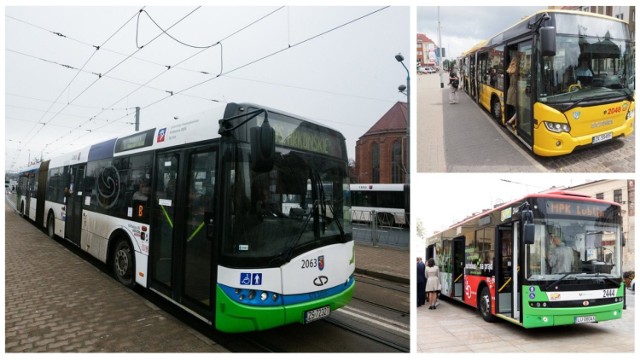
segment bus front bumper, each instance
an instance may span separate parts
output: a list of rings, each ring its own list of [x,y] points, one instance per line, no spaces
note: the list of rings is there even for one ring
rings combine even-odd
[[[324,307],[329,306],[332,312],[339,308],[348,304],[351,300],[355,286],[355,281],[348,288],[340,293],[317,300],[291,305],[282,306],[264,307],[248,306],[237,302],[228,297],[222,289],[218,286],[216,290],[216,300],[215,327],[222,332],[235,333],[265,330],[287,324],[305,322],[305,314],[307,311]]]
[[[599,322],[610,320],[619,319],[622,317],[622,303],[585,308],[545,309],[531,309],[529,315],[523,315],[523,327],[530,328],[564,325],[569,325],[582,323]]]

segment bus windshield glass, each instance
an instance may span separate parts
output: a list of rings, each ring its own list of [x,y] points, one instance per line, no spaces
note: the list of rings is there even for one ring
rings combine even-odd
[[[555,56],[544,56],[539,70],[542,76],[538,76],[538,97],[541,102],[549,104],[560,104],[572,107],[584,101],[591,102],[600,100],[609,101],[619,98],[627,98],[633,94],[634,80],[633,47],[629,40],[626,23],[596,17],[567,14],[555,14],[557,27],[556,50]]]
[[[539,217],[534,220],[535,226],[535,243],[528,248],[527,265],[527,271],[526,275],[529,280],[557,280],[561,278],[619,278],[621,273],[621,227],[615,213],[619,208],[608,204],[588,203],[554,200],[545,200],[543,209],[544,217]]]
[[[263,266],[262,261],[269,262],[269,265],[285,262],[308,248],[344,242],[351,238],[350,204],[346,195],[349,190],[348,176],[345,163],[335,159],[310,153],[278,148],[273,169],[267,172],[256,172],[250,169],[250,155],[248,149],[241,145],[231,178],[230,209],[232,230],[225,238],[224,255],[232,257],[236,263],[244,263],[248,266]]]

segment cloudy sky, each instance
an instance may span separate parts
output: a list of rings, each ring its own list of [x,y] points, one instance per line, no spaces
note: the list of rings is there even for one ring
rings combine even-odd
[[[455,58],[480,41],[485,40],[508,28],[524,17],[531,15],[537,11],[547,7],[537,6],[518,6],[514,7],[494,6],[475,7],[471,6],[439,6],[442,44],[447,50],[447,58]],[[438,7],[433,6],[427,7],[417,6],[417,32],[424,34],[438,44]]]
[[[5,167],[10,170],[24,166],[36,157],[50,158],[86,145],[132,132],[136,105],[141,107],[141,130],[164,124],[186,115],[198,113],[219,103],[250,102],[268,106],[315,120],[340,131],[345,135],[350,159],[355,157],[355,143],[396,101],[406,101],[406,96],[398,92],[398,85],[406,83],[406,71],[393,57],[401,52],[408,61],[412,42],[409,7],[372,6],[368,7],[251,7],[194,7],[148,6],[141,14],[138,7],[108,6],[4,7],[5,51]],[[166,29],[174,39],[162,33],[159,27]]]

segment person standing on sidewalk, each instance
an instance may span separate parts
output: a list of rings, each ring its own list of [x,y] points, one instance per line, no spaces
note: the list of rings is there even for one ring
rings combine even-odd
[[[449,83],[450,87],[449,102],[451,104],[458,103],[459,101],[458,92],[459,82],[459,78],[456,72],[455,73],[455,68],[452,68],[452,69],[449,75]]]
[[[436,266],[432,257],[428,261],[426,268],[425,275],[427,279],[426,286],[426,292],[428,293],[429,309],[436,309],[437,293],[440,289],[439,270],[438,266]]]
[[[425,273],[426,267],[421,257],[418,257],[417,260],[417,306],[419,307],[425,304],[426,300],[426,277]]]

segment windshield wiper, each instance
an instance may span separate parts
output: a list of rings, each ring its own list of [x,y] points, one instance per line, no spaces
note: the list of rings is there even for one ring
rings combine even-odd
[[[595,274],[591,274],[597,277],[602,277],[607,281],[614,285],[617,289],[620,285],[620,282],[616,282],[615,280],[610,277],[609,277],[604,274],[597,273]]]
[[[559,274],[563,274],[563,276],[558,279],[545,287],[544,291],[548,291],[568,276],[571,275],[582,274],[579,272],[567,272],[565,273],[557,273]]]

